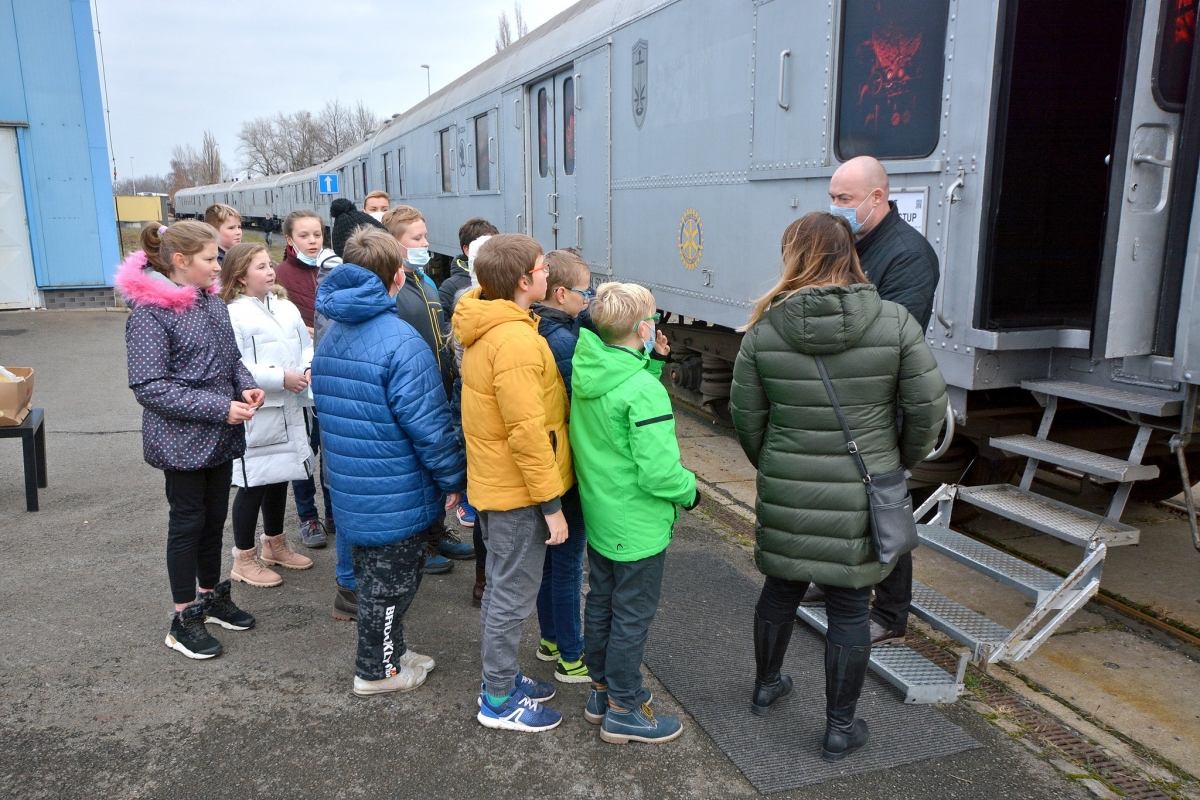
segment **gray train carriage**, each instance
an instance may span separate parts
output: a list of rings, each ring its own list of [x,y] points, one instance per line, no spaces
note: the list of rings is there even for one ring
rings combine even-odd
[[[1185,486],[1200,370],[1200,222],[1196,204],[1200,122],[1193,0],[1062,0],[1058,2],[925,0],[583,0],[451,84],[326,165],[277,180],[287,197],[304,197],[316,172],[338,171],[343,195],[358,200],[378,188],[425,211],[435,252],[458,254],[457,225],[476,214],[538,239],[545,248],[576,247],[598,280],[631,280],[650,287],[670,320],[664,327],[673,340],[672,382],[679,393],[721,413],[749,305],[779,277],[779,236],[798,215],[828,206],[827,182],[841,161],[864,153],[881,158],[891,177],[892,200],[939,254],[941,276],[928,338],[952,391],[946,433],[917,478],[937,487],[918,511],[924,545],[1034,599],[1029,617],[1010,631],[924,586],[914,586],[914,613],[969,647],[965,660],[1023,660],[1097,592],[1107,547],[1137,543],[1140,532],[1119,520],[1130,496],[1172,496]],[[1079,547],[1079,565],[1063,578],[948,529],[954,502],[979,506]],[[943,702],[959,696],[965,663],[951,676],[904,647],[879,648],[872,665],[916,702]],[[1111,486],[1112,500],[1104,515],[1077,509],[1034,490],[1034,479],[1058,471]],[[204,187],[204,197],[216,197],[230,187]],[[801,611],[819,629],[820,612]],[[291,209],[277,192],[277,214]]]

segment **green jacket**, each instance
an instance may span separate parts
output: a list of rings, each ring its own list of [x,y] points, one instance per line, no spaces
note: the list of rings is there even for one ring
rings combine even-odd
[[[663,362],[623,347],[606,345],[591,330],[582,330],[573,358],[573,395],[569,433],[590,547],[614,561],[633,561],[656,555],[669,546],[678,505],[691,506],[696,496],[696,477],[681,465],[670,399],[660,380]]]
[[[880,299],[873,284],[804,289],[774,306],[744,337],[734,368],[730,407],[741,445],[757,471],[757,530],[755,556],[758,569],[769,576],[850,588],[873,585],[889,574],[891,566],[879,564],[870,539],[867,495],[817,370],[814,354],[822,356],[853,435],[870,473],[915,466],[932,450],[944,420],[947,388],[917,321],[900,305]],[[897,431],[897,407],[903,412],[902,427]]]

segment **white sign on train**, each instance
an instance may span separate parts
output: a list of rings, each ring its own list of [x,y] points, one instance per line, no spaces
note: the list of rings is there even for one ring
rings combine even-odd
[[[929,187],[918,187],[916,188],[894,188],[890,190],[889,199],[896,203],[897,211],[902,219],[907,222],[924,235],[926,231],[926,208],[928,204]]]

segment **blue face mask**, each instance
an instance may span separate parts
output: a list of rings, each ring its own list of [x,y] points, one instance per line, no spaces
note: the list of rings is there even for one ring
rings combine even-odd
[[[294,250],[296,258],[303,263],[309,266],[317,266],[317,258],[308,256],[298,250]]]
[[[860,208],[864,204],[870,199],[870,194],[857,208],[847,208],[834,205],[830,205],[830,213],[835,216],[840,216],[846,219],[850,226],[853,234],[857,235],[874,212],[874,207],[869,214],[867,219],[862,222],[857,222],[857,213]]]
[[[407,250],[407,255],[404,260],[406,263],[415,268],[421,268],[428,264],[430,260],[430,256],[428,247],[409,247]]]
[[[647,355],[649,355],[653,350],[656,340],[656,326],[651,322],[650,329],[649,340],[643,340],[643,344]]]

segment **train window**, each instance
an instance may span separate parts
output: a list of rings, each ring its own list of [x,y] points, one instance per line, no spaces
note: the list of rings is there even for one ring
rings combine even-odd
[[[573,78],[568,78],[563,81],[562,93],[563,97],[563,166],[565,175],[573,175],[575,162],[574,123],[575,119],[575,90]]]
[[[405,160],[405,148],[400,148],[397,152],[396,187],[396,195],[402,197],[405,193],[405,182],[404,178]]]
[[[474,119],[476,188],[480,190],[490,190],[490,159],[488,129],[488,114],[483,114]]]
[[[537,109],[539,174],[544,179],[548,174],[549,167],[548,160],[548,102],[546,89],[539,89]]]
[[[365,159],[361,164],[362,195],[365,197],[369,192],[368,173],[368,163]]]
[[[836,142],[837,155],[843,160],[866,154],[882,159],[921,158],[933,152],[939,139],[945,39],[950,0],[843,0]]]
[[[454,160],[454,153],[451,129],[445,129],[439,133],[440,143],[440,157],[441,191],[445,193],[452,192],[452,179]]]
[[[1197,24],[1197,13],[1200,8],[1200,0],[1163,0],[1159,30],[1160,40],[1153,86],[1156,101],[1164,109],[1170,111],[1181,111],[1186,99]]]
[[[392,189],[390,169],[391,152],[383,153],[382,164],[383,190],[390,195]]]

